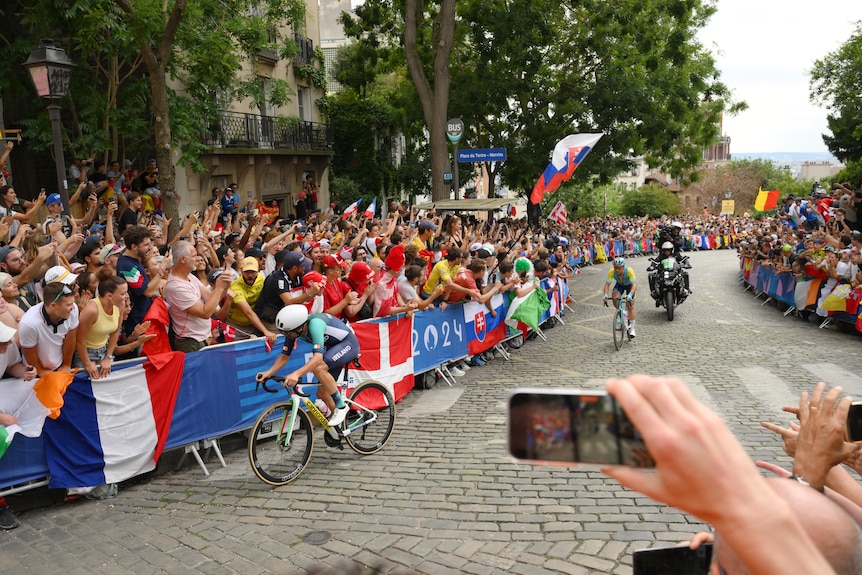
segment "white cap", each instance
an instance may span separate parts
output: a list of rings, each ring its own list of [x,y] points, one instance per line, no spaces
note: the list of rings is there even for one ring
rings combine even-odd
[[[0,323],[0,343],[6,343],[10,342],[13,338],[17,330],[1,322]]]
[[[50,267],[45,274],[44,279],[46,284],[56,282],[60,282],[66,285],[70,285],[74,283],[78,276],[61,265]]]

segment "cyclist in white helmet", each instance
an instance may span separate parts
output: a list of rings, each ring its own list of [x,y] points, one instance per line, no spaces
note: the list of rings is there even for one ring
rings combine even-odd
[[[346,416],[348,409],[336,383],[342,368],[359,356],[359,343],[355,334],[349,326],[342,321],[330,315],[323,313],[309,315],[307,308],[300,304],[287,305],[280,310],[275,319],[275,326],[286,337],[283,350],[269,369],[256,375],[256,381],[263,381],[273,376],[287,364],[296,340],[300,338],[312,343],[312,359],[286,377],[283,386],[295,386],[305,373],[313,373],[320,383],[318,397],[322,399],[332,413],[328,423],[332,426],[336,426],[342,422]]]

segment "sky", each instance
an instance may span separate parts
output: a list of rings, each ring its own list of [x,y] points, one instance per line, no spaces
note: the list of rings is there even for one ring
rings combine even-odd
[[[731,137],[731,152],[735,155],[743,153],[792,152],[828,152],[821,136],[826,130],[826,110],[809,102],[809,74],[814,62],[835,50],[850,36],[855,28],[854,22],[862,19],[862,0],[818,0],[813,3],[800,0],[717,0],[718,10],[698,36],[703,44],[714,53],[723,81],[733,92],[736,99],[747,102],[750,109],[735,116],[724,118],[724,135]]]

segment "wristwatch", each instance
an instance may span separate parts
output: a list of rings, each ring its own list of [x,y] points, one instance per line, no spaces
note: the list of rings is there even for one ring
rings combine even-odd
[[[115,356],[113,355],[107,355],[104,357],[112,361],[116,360],[115,359]]]

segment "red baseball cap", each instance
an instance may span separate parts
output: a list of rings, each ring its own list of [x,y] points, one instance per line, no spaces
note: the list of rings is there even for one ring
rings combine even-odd
[[[356,262],[351,269],[348,278],[351,283],[357,287],[367,285],[371,281],[374,276],[374,272],[366,262]]]
[[[303,276],[302,281],[303,285],[307,288],[311,287],[311,283],[326,283],[326,279],[323,275],[316,271],[310,271]]]
[[[334,254],[325,256],[322,261],[322,267],[325,268],[339,267],[344,268],[348,267],[348,265],[338,254]]]

